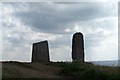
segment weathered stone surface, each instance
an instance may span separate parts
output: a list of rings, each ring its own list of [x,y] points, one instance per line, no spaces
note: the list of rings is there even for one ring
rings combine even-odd
[[[73,61],[84,61],[84,45],[83,34],[79,32],[77,34],[76,32],[73,36],[72,45],[72,57]]]
[[[43,42],[33,43],[32,57],[32,62],[46,62],[50,61],[49,57],[49,53],[48,42],[46,41],[41,41]]]

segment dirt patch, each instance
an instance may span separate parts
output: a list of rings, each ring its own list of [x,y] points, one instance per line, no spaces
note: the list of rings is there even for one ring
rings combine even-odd
[[[5,77],[10,78],[14,77],[15,78],[60,78],[59,74],[61,70],[61,68],[57,67],[50,66],[46,64],[40,63],[25,63],[11,62],[3,62],[2,65],[3,69],[2,67],[3,71],[3,79]]]

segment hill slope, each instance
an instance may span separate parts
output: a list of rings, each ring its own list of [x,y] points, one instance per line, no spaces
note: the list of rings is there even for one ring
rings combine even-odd
[[[41,63],[28,63],[12,62],[4,62],[2,63],[3,69],[2,67],[3,71],[3,76],[2,74],[3,79],[6,78],[55,78],[53,79],[58,78],[80,78],[80,80],[89,80],[87,79],[92,80],[120,80],[120,72],[119,74],[120,68],[118,67],[114,67],[100,66],[96,66],[90,63],[77,62],[71,63],[61,62],[57,62]]]
[[[60,71],[61,69],[57,67],[49,66],[47,64],[39,63],[26,63],[12,62],[4,62],[2,63],[2,67],[3,73],[2,71],[3,75],[3,78],[47,78],[45,77],[50,78],[58,78],[61,77],[57,75]]]

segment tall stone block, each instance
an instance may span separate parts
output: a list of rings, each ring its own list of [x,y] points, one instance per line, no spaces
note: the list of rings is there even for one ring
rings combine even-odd
[[[33,43],[32,56],[32,62],[46,62],[50,61],[49,57],[49,53],[48,42],[46,41],[41,41],[43,42]]]
[[[73,36],[72,43],[72,57],[73,61],[83,61],[84,63],[84,45],[83,34],[81,32],[77,32],[79,33],[75,33]]]

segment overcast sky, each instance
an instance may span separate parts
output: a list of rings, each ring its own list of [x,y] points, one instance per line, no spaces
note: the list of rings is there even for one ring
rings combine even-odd
[[[6,60],[25,61],[31,61],[32,49],[32,44],[36,42],[45,41],[43,40],[48,40],[49,45],[50,59],[52,61],[71,61],[72,59],[71,60],[72,37],[75,32],[82,32],[84,36],[85,60],[88,61],[94,61],[113,60],[117,60],[118,58],[118,4],[113,2],[109,3],[98,2],[60,2],[30,2],[31,3],[25,2],[27,3],[21,2],[22,3],[17,2],[19,3],[1,3],[0,6],[2,6],[2,16],[0,16],[0,22],[2,22],[2,36],[2,48],[2,60]]]

